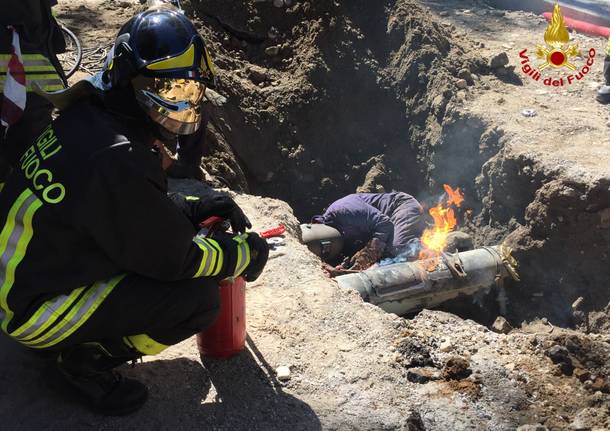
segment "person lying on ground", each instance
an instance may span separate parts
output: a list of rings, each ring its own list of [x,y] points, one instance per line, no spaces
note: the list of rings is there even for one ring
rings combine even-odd
[[[360,271],[367,269],[385,256],[395,256],[420,237],[425,227],[422,205],[413,197],[401,192],[375,194],[371,193],[359,193],[346,196],[332,203],[323,214],[313,217],[312,222],[325,224],[338,230],[344,238],[343,254],[347,259],[342,266],[347,269]]]

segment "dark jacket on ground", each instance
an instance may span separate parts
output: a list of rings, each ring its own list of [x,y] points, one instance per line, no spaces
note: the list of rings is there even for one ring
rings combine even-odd
[[[92,101],[86,100],[78,103],[62,113],[24,153],[0,194],[0,274],[0,315],[4,330],[9,332],[26,319],[45,301],[78,288],[125,273],[137,274],[155,280],[166,281],[183,280],[203,276],[227,277],[229,269],[235,266],[237,249],[232,239],[207,240],[204,245],[193,241],[198,221],[188,217],[195,212],[197,201],[190,202],[185,199],[180,208],[167,196],[166,181],[159,159],[147,143],[151,138],[143,133],[141,124],[116,117]]]
[[[420,236],[423,230],[422,208],[416,199],[406,193],[394,192],[380,194],[366,193],[352,194],[333,202],[322,216],[315,217],[314,221],[323,223],[333,227],[340,231],[344,237],[346,254],[352,254],[373,238],[377,238],[387,244],[389,253],[394,254],[402,248],[411,240]]]

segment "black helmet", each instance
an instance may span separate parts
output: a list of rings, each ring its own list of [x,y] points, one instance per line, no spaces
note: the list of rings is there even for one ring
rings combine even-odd
[[[107,70],[113,87],[133,87],[136,99],[141,107],[152,120],[174,134],[186,135],[194,133],[199,127],[201,120],[201,105],[206,87],[213,87],[215,80],[215,72],[213,63],[208,53],[204,42],[192,23],[182,12],[170,6],[159,6],[138,14],[123,26],[115,42],[113,59]]]

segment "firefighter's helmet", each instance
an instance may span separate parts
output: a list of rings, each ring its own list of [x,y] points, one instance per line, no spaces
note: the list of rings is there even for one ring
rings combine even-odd
[[[215,82],[215,73],[214,66],[203,39],[199,34],[190,20],[179,10],[170,6],[161,6],[149,9],[135,16],[122,27],[115,42],[113,59],[108,68],[108,74],[113,87],[132,87],[139,105],[153,121],[172,133],[182,135],[192,134],[198,129],[201,122],[201,106],[206,87],[213,87]]]

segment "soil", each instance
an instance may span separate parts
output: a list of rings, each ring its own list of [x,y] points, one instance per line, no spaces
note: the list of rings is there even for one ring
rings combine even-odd
[[[219,90],[229,101],[215,112],[207,135],[208,153],[203,163],[214,185],[229,185],[258,231],[284,223],[288,228],[286,245],[273,252],[263,277],[248,286],[248,349],[230,360],[216,361],[200,356],[192,338],[123,372],[143,380],[151,390],[150,400],[141,412],[125,418],[101,418],[60,394],[42,362],[5,337],[0,338],[0,411],[5,429],[252,429],[513,430],[525,424],[553,429],[610,429],[610,256],[610,141],[607,134],[608,110],[594,102],[595,87],[600,83],[603,40],[573,35],[580,46],[597,48],[596,66],[582,82],[565,88],[547,88],[520,73],[519,52],[542,43],[546,24],[536,15],[492,9],[482,1],[293,1],[290,7],[275,8],[271,3],[249,1],[195,0],[182,2],[208,42],[219,69]],[[429,205],[438,198],[443,182],[462,187],[468,197],[459,221],[480,246],[505,242],[513,247],[522,281],[509,286],[508,320],[515,329],[505,335],[494,333],[480,323],[491,324],[498,313],[493,292],[474,306],[471,298],[443,306],[448,312],[425,310],[409,319],[387,314],[323,276],[318,259],[299,243],[298,220],[306,220],[335,198],[354,191],[404,190]],[[59,4],[58,15],[100,59],[120,26],[141,7],[137,1],[76,0]],[[203,185],[192,180],[171,183],[173,189],[196,193]],[[290,367],[291,379],[280,382],[274,371],[280,366]],[[490,60],[505,51],[509,64],[491,68]],[[535,109],[537,117],[523,117],[524,109]],[[571,309],[578,297],[584,298],[579,309]]]

